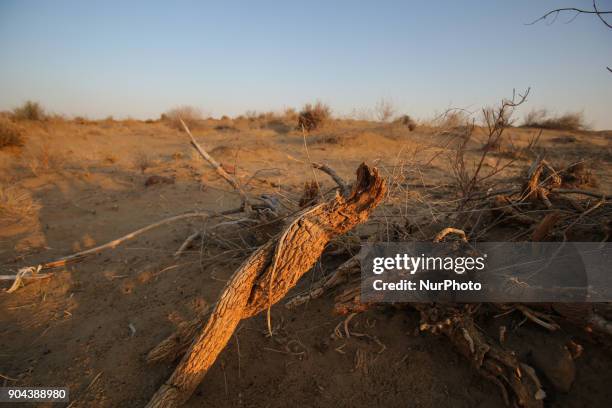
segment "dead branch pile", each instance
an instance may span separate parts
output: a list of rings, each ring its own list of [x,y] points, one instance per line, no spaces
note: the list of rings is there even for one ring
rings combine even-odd
[[[505,102],[496,110],[485,110],[485,139],[474,166],[470,167],[466,158],[467,145],[472,138],[473,125],[467,125],[453,160],[455,184],[459,197],[455,208],[435,208],[435,203],[427,202],[433,219],[417,226],[408,216],[392,223],[385,219],[384,235],[375,238],[398,242],[426,238],[438,243],[452,234],[464,241],[579,241],[610,241],[612,206],[605,194],[591,189],[597,185],[594,175],[583,162],[557,167],[539,154],[525,171],[521,180],[513,185],[499,188],[500,181],[497,176],[506,168],[514,163],[514,158],[504,162],[498,159],[490,167],[490,155],[499,151],[513,109],[524,102],[526,95]],[[475,323],[476,319],[485,319],[501,310],[503,314],[518,312],[523,319],[550,331],[560,330],[561,323],[577,326],[589,333],[612,334],[612,324],[599,313],[606,305],[592,304],[542,304],[534,305],[512,304],[429,304],[414,303],[394,306],[399,309],[413,309],[419,312],[421,321],[420,332],[445,336],[480,375],[497,385],[507,405],[526,407],[541,407],[546,396],[540,377],[542,373],[518,357],[518,353],[504,346],[505,328],[500,326],[500,341],[492,340]],[[379,305],[360,302],[359,259],[353,256],[335,271],[312,285],[308,293],[295,296],[286,302],[287,308],[293,308],[331,292],[335,295],[335,313],[348,316],[347,321],[356,314]],[[528,154],[534,153],[541,132],[528,146]],[[446,213],[445,224],[453,226],[432,230]],[[403,180],[394,180],[390,183],[391,188],[402,185]],[[393,199],[394,189],[388,195]]]

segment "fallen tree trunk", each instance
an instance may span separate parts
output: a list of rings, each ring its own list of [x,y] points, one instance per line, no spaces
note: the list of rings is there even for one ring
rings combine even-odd
[[[234,274],[226,286],[207,323],[197,336],[169,379],[159,389],[149,402],[148,407],[177,407],[188,400],[232,335],[240,320],[254,316],[280,300],[315,263],[330,240],[367,220],[371,212],[382,200],[386,192],[386,183],[377,170],[362,164],[357,171],[357,179],[348,198],[338,195],[329,201],[306,209],[299,213],[278,238],[273,239],[253,253]]]

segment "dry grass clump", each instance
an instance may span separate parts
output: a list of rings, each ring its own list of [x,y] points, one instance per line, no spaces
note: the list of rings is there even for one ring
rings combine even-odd
[[[56,152],[52,152],[51,148],[48,142],[42,142],[39,146],[35,147],[30,146],[26,153],[22,156],[23,164],[31,171],[34,176],[38,176],[43,174],[55,172],[62,170],[66,161],[66,157]]]
[[[417,125],[417,123],[408,115],[402,115],[394,121],[396,123],[406,127],[411,131],[415,130]]]
[[[14,109],[12,113],[13,119],[18,120],[41,121],[45,120],[46,116],[44,108],[37,102],[31,101],[26,101],[23,105]]]
[[[587,127],[585,123],[583,112],[570,112],[556,116],[549,116],[548,112],[544,109],[539,110],[533,110],[527,114],[521,127],[526,127],[561,130],[572,131],[585,130]]]
[[[318,101],[316,104],[306,104],[298,114],[298,129],[303,129],[308,132],[316,129],[322,127],[331,115],[331,110],[329,106]]]
[[[182,119],[189,128],[196,128],[204,118],[200,110],[191,106],[180,106],[166,112],[161,115],[160,120],[170,127],[175,129],[182,130],[182,126],[180,120]]]
[[[0,117],[0,149],[11,146],[22,146],[24,142],[21,128],[7,118],[3,117]]]
[[[0,224],[9,224],[26,221],[35,216],[40,207],[32,198],[28,192],[17,188],[13,186],[0,185]]]

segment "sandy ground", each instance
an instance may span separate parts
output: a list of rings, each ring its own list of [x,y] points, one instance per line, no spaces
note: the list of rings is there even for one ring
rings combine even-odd
[[[69,387],[74,406],[117,407],[142,406],[173,370],[174,364],[147,366],[144,355],[178,325],[211,304],[249,249],[224,250],[210,245],[193,248],[177,261],[172,255],[185,238],[197,228],[212,226],[193,220],[165,226],[119,247],[56,271],[52,278],[31,283],[12,294],[0,292],[0,375],[0,385]],[[0,152],[0,182],[23,193],[32,207],[22,216],[0,220],[0,273],[14,273],[19,266],[33,265],[100,244],[168,216],[194,210],[217,211],[236,207],[241,200],[192,150],[184,133],[159,123],[101,121],[80,124],[69,122],[28,124],[26,147]],[[332,339],[333,328],[346,317],[333,315],[333,293],[289,311],[281,303],[271,309],[277,336],[268,337],[264,315],[243,322],[187,406],[226,407],[284,407],[289,405],[320,407],[399,406],[422,407],[495,407],[504,405],[496,386],[477,375],[445,339],[418,334],[419,314],[391,308],[374,308],[352,319],[351,329],[376,336],[381,344],[358,337]],[[314,178],[326,189],[334,186],[322,172],[315,175],[306,163],[310,160],[328,163],[349,181],[361,161],[376,164],[387,177],[404,176],[401,186],[392,187],[393,196],[376,211],[371,223],[352,234],[385,233],[388,220],[402,218],[416,225],[431,225],[431,229],[415,239],[429,239],[428,233],[446,224],[444,214],[432,215],[431,202],[455,199],[451,170],[452,145],[448,135],[421,128],[412,133],[400,126],[359,122],[341,122],[309,135],[305,146],[302,134],[278,123],[262,126],[209,123],[193,131],[197,139],[225,166],[233,170],[250,194],[276,193],[289,208],[300,198],[303,183]],[[528,358],[531,350],[575,340],[584,346],[584,354],[576,361],[577,377],[569,393],[547,389],[549,407],[604,407],[612,400],[612,353],[610,347],[575,327],[551,334],[528,322],[514,330],[513,346]],[[543,132],[539,151],[546,151],[550,161],[561,166],[585,158],[597,179],[596,191],[612,192],[612,132]],[[347,255],[325,256],[292,293],[304,291],[324,273],[328,273]],[[534,156],[518,154],[504,172],[504,179],[510,183],[526,169]],[[508,134],[515,150],[525,146],[537,130],[511,129]],[[144,185],[151,174],[172,178],[173,184]],[[478,140],[469,145],[471,158],[477,156]],[[503,152],[484,163],[491,168]]]

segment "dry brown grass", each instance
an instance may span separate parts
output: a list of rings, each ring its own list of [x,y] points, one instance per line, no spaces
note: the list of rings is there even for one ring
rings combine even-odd
[[[60,171],[64,166],[66,160],[64,156],[58,153],[52,151],[48,142],[43,142],[36,146],[30,146],[23,156],[22,160],[25,167],[29,168],[34,176]]]
[[[182,130],[182,126],[180,120],[182,119],[188,127],[192,129],[197,128],[200,123],[202,122],[203,118],[202,112],[197,108],[190,106],[180,106],[166,112],[161,115],[160,120],[165,123],[170,127],[175,129]]]
[[[13,186],[0,185],[0,225],[5,225],[20,222],[26,222],[32,219],[37,213],[40,207],[40,205],[33,200],[30,194],[26,191]]]
[[[22,146],[24,142],[23,137],[23,133],[20,127],[18,126],[9,119],[4,117],[0,117],[0,149],[11,146]]]
[[[583,130],[587,129],[584,118],[584,114],[581,112],[570,112],[556,116],[549,116],[548,112],[544,109],[532,110],[525,116],[524,121],[521,127],[525,127],[560,130],[573,131]]]
[[[306,104],[300,112],[298,116],[298,129],[303,129],[308,132],[320,128],[328,121],[331,116],[331,110],[329,106],[320,102],[313,104]]]

